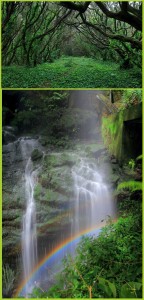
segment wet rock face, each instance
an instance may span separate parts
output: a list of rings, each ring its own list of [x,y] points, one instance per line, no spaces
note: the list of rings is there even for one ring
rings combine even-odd
[[[31,159],[32,161],[36,161],[42,158],[43,156],[42,150],[41,152],[39,149],[34,149],[31,154]]]
[[[21,244],[22,222],[22,217],[25,211],[26,206],[25,191],[25,178],[24,176],[25,168],[28,158],[31,157],[34,163],[34,170],[38,165],[39,167],[36,184],[34,190],[34,196],[36,204],[37,233],[38,237],[38,251],[39,257],[43,257],[52,243],[57,241],[62,235],[66,238],[69,234],[72,220],[74,205],[74,200],[72,170],[73,167],[79,165],[79,161],[83,152],[86,154],[86,152],[82,144],[80,150],[70,151],[65,150],[57,152],[50,152],[48,147],[39,146],[38,140],[25,137],[18,139],[3,146],[3,254],[3,259],[10,262],[10,266],[15,263],[18,256],[21,256]],[[90,155],[90,160],[99,167],[104,170],[105,182],[113,180],[109,178],[110,166],[111,163],[106,151],[102,146],[100,151],[91,146],[87,150],[87,155]],[[33,142],[33,151],[31,150],[30,143]],[[27,151],[27,156],[24,152],[25,146]],[[113,181],[117,180],[116,176]],[[116,164],[113,165],[116,169]]]
[[[27,147],[28,157],[32,153],[30,145],[32,138],[25,138],[19,138],[13,142],[9,141],[8,143],[3,145],[3,152],[2,156],[3,162],[3,250],[4,254],[3,255],[3,259],[7,259],[11,257],[13,259],[19,255],[21,251],[21,240],[22,216],[25,210],[26,201],[25,196],[25,180],[24,175],[26,163],[28,158],[24,151],[24,143]],[[33,138],[33,142],[36,147],[37,144],[37,140]]]
[[[75,162],[75,161],[71,154],[69,155],[63,152],[59,153],[49,153],[49,149],[45,149],[45,157],[41,160],[43,153],[41,147],[39,145],[37,140],[33,140],[34,146],[33,152],[29,146],[32,139],[25,137],[16,140],[16,141],[3,145],[3,244],[4,258],[12,260],[18,256],[21,252],[21,241],[22,221],[22,217],[25,211],[26,206],[25,191],[25,178],[24,176],[25,168],[28,158],[25,154],[24,147],[27,147],[27,152],[34,162],[34,168],[40,165],[40,169],[38,175],[37,183],[35,187],[35,193],[37,217],[37,228],[39,238],[51,236],[52,231],[54,235],[58,232],[60,223],[64,228],[68,227],[70,215],[65,213],[66,210],[71,207],[72,184],[71,179],[71,169]],[[63,213],[64,218],[61,217]]]
[[[41,236],[46,237],[57,234],[59,231],[59,226],[63,226],[63,230],[65,231],[64,227],[68,227],[70,222],[70,212],[72,204],[73,185],[71,171],[72,166],[75,164],[74,160],[71,155],[67,153],[62,152],[60,153],[56,153],[46,154],[42,163],[40,172],[39,172],[37,185],[35,187],[35,191],[34,196],[36,201],[37,211],[37,221],[38,233],[39,239]]]
[[[12,142],[16,140],[17,129],[13,127],[9,126],[3,126],[2,131],[2,136],[3,144],[9,144],[7,143]]]
[[[19,185],[19,179],[20,179],[22,174],[21,171],[23,168],[23,162],[21,153],[19,145],[19,141],[17,140],[18,141],[10,142],[5,145],[3,145],[2,157],[3,163],[3,188],[4,192],[8,193],[12,193],[14,187]]]

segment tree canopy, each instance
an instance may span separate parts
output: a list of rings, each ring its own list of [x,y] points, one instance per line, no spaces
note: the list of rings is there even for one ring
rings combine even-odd
[[[62,55],[91,56],[96,58],[109,59],[116,61],[120,59],[126,62],[126,66],[132,63],[141,66],[142,32],[142,1],[124,2],[103,2],[99,1],[91,2],[31,2],[15,2],[3,2],[2,7],[2,37],[3,65],[15,64],[22,65],[30,65],[34,66],[44,62],[52,61]]]

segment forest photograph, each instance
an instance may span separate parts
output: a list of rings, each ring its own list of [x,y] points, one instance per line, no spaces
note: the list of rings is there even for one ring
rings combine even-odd
[[[90,90],[28,90],[2,90],[2,139],[3,185],[2,216],[3,220],[2,231],[2,245],[3,249],[2,264],[2,276],[3,298],[81,298],[122,298],[127,299],[142,298],[142,93],[142,89]],[[24,6],[21,2],[21,12]],[[31,62],[33,56],[29,55]]]
[[[2,1],[2,8],[2,88],[9,88],[104,88],[141,88],[142,84],[142,1],[110,1],[106,2],[100,1],[86,1],[81,2],[65,1],[54,2],[14,1]]]

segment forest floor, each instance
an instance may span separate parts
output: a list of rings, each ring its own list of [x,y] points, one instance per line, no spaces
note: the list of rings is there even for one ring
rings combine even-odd
[[[141,88],[142,84],[142,78],[140,70],[136,68],[131,69],[127,70],[121,69],[119,65],[115,63],[111,62],[102,61],[98,61],[91,58],[81,57],[61,57],[60,59],[55,61],[52,63],[46,63],[33,67],[15,66],[3,67],[2,74],[2,87],[5,88],[104,88]]]

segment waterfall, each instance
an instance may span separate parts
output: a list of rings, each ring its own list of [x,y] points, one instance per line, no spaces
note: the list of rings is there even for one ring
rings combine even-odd
[[[72,171],[72,175],[74,180],[74,197],[75,201],[74,208],[74,222],[73,231],[76,233],[81,233],[82,231],[89,230],[105,221],[110,217],[114,216],[115,209],[113,201],[109,190],[107,186],[103,181],[103,178],[99,171],[96,169],[96,165],[89,161],[85,158],[81,158],[80,163],[73,167]]]
[[[25,213],[23,217],[22,241],[22,257],[23,261],[24,279],[28,279],[37,262],[37,242],[36,221],[36,208],[34,196],[34,189],[37,177],[37,170],[33,171],[33,164],[31,158],[29,157],[31,152],[35,148],[37,144],[37,140],[26,140],[22,139],[21,142],[21,149],[23,156],[24,159],[28,159],[26,164],[25,171],[25,189],[26,205],[26,209]],[[27,297],[30,291],[31,291],[31,287],[27,284],[26,283],[25,292],[25,293]]]
[[[57,273],[62,271],[63,267],[62,259],[70,253],[73,257],[75,254],[75,250],[83,234],[98,236],[100,228],[104,226],[109,217],[114,218],[115,216],[115,207],[110,190],[105,181],[101,170],[95,160],[86,158],[86,153],[74,153],[68,152],[68,155],[73,157],[75,163],[71,168],[70,172],[72,179],[71,188],[73,192],[68,200],[68,205],[63,206],[64,215],[58,224],[54,222],[50,229],[50,234],[48,233],[44,245],[44,255],[47,257],[49,253],[51,253],[50,257],[41,268],[37,270],[30,280],[28,280],[21,294],[23,296],[28,297],[34,287],[38,287],[44,291],[48,290],[56,281],[56,277]],[[39,265],[41,252],[41,244],[38,245],[38,262],[37,258],[36,221],[36,213],[34,195],[33,196],[37,172],[33,170],[33,165],[31,159],[28,157],[25,169],[26,210],[25,214],[23,217],[23,231],[22,235],[23,257],[24,276],[27,280],[32,271],[37,264]],[[23,154],[31,152],[30,141],[21,143]],[[56,167],[57,172],[64,175],[65,172],[61,173],[61,165]],[[65,223],[65,213],[68,213],[69,215]],[[52,216],[47,214],[47,221]],[[58,213],[62,214],[62,206]],[[25,158],[29,156],[30,155],[26,155]]]
[[[32,163],[31,159],[29,159],[26,165],[25,174],[25,186],[27,202],[26,205],[26,211],[24,216],[23,217],[23,221],[22,242],[22,252],[23,260],[24,276],[25,280],[29,276],[37,262],[37,244],[36,223],[36,211],[34,197],[34,193],[35,179],[34,172],[32,172]],[[26,295],[28,292],[28,287],[26,287]]]

